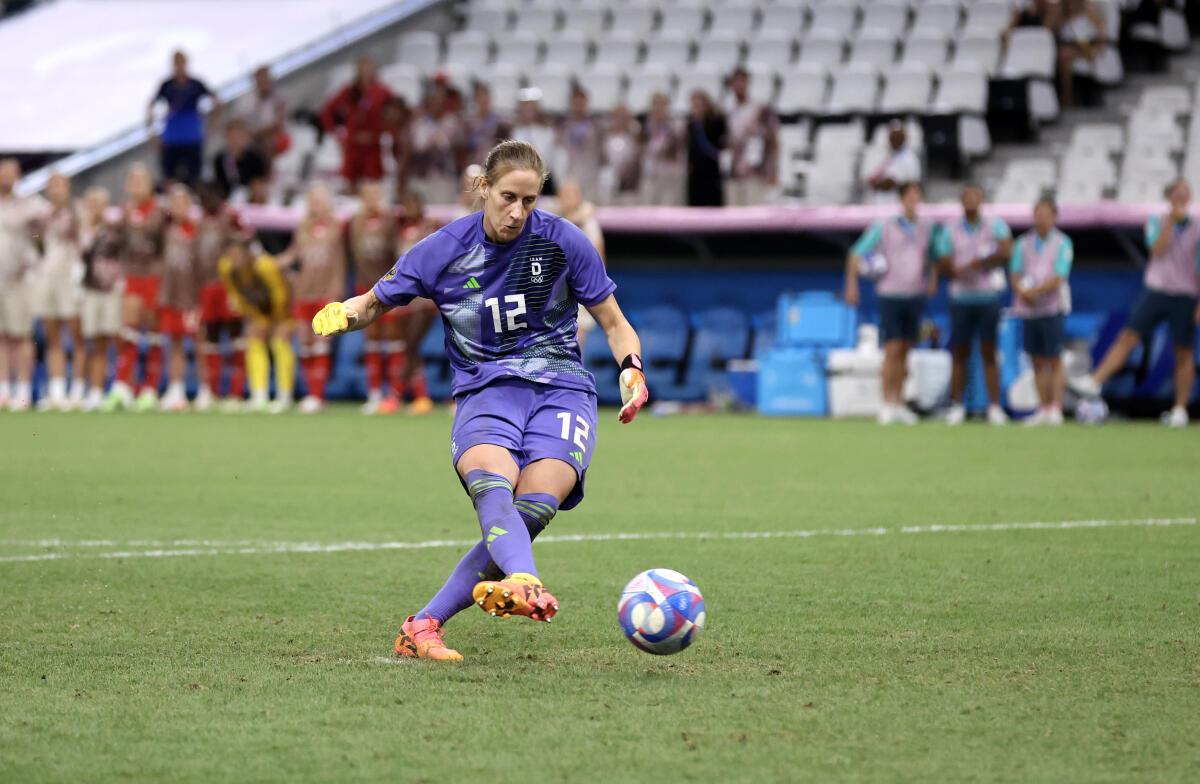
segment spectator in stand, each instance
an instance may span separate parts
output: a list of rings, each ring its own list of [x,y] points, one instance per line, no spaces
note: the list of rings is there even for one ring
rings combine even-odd
[[[195,206],[191,192],[185,185],[174,185],[167,196],[167,220],[163,236],[163,279],[160,295],[159,325],[165,347],[169,347],[167,372],[168,384],[160,404],[160,410],[172,412],[187,411],[188,405],[185,384],[187,361],[183,340],[195,337],[201,284],[198,263],[198,225],[196,221]],[[211,401],[205,401],[206,409]]]
[[[920,159],[914,150],[908,145],[907,134],[903,120],[893,120],[889,125],[888,133],[889,153],[867,179],[866,184],[869,190],[870,201],[877,204],[894,204],[901,189],[906,184],[912,182],[920,183],[922,179],[922,169]]]
[[[320,112],[320,122],[326,133],[335,134],[341,143],[343,154],[342,175],[352,190],[361,179],[380,180],[383,175],[381,146],[383,133],[387,130],[385,120],[386,109],[393,96],[386,86],[377,81],[375,61],[367,55],[358,60],[355,79],[329,99]]]
[[[746,206],[766,203],[777,182],[778,119],[771,107],[749,99],[749,73],[739,66],[730,76],[729,87],[731,96],[728,117],[728,143],[731,153],[730,172],[725,184],[727,196],[726,203],[732,206]]]
[[[123,228],[120,220],[106,215],[110,202],[110,193],[102,187],[92,187],[85,193],[82,223],[82,232],[85,250],[81,315],[81,330],[83,339],[88,342],[86,363],[89,388],[80,410],[88,412],[97,411],[102,407],[108,369],[109,347],[116,345],[122,322],[123,271],[122,256]]]
[[[1012,250],[1012,234],[1007,224],[1000,217],[987,221],[981,213],[984,197],[983,189],[977,184],[966,184],[961,191],[963,217],[948,224],[939,234],[935,244],[940,274],[950,280],[951,349],[952,355],[951,406],[946,415],[946,423],[955,427],[965,421],[966,411],[963,403],[970,357],[974,340],[978,338],[985,382],[989,398],[987,418],[992,425],[1007,424],[1007,416],[1000,404],[999,371],[996,352],[1001,295],[1005,287],[1004,268],[1008,265]]]
[[[464,144],[464,130],[461,116],[452,108],[448,86],[444,80],[436,79],[429,86],[423,105],[413,118],[410,135],[412,152],[409,167],[409,188],[418,191],[426,200],[439,204],[450,204],[456,200],[461,155]]]
[[[127,200],[122,209],[122,238],[121,245],[124,281],[123,320],[115,380],[104,403],[104,410],[111,411],[132,406],[141,412],[156,408],[162,368],[162,356],[158,323],[163,266],[162,261],[163,234],[165,217],[156,199],[149,170],[144,165],[136,164],[128,171],[125,181]],[[148,344],[140,383],[135,387],[133,380],[138,359],[138,349],[144,335]]]
[[[32,335],[34,316],[32,312],[31,276],[36,260],[36,252],[30,239],[30,228],[41,209],[36,198],[17,196],[15,188],[21,176],[20,164],[13,158],[0,159],[0,406],[7,405],[11,411],[28,410],[32,401],[32,380],[34,357]],[[16,383],[9,383],[14,374]]]
[[[900,188],[900,214],[886,220],[875,222],[854,245],[847,259],[844,300],[849,306],[856,307],[860,304],[859,277],[866,258],[877,254],[886,259],[886,268],[876,281],[875,288],[879,299],[880,335],[884,349],[882,376],[883,405],[878,420],[883,426],[898,423],[912,425],[917,423],[917,416],[905,406],[902,394],[908,353],[918,339],[926,296],[936,291],[936,276],[931,274],[937,225],[917,214],[923,195],[920,183],[910,181]]]
[[[667,96],[662,93],[655,93],[651,100],[651,107],[643,126],[641,144],[642,148],[641,175],[641,200],[643,204],[655,206],[677,206],[683,203],[686,162],[686,132],[682,121],[671,116]]]
[[[1197,304],[1200,293],[1200,221],[1189,213],[1191,190],[1187,181],[1180,178],[1167,187],[1168,210],[1165,216],[1150,216],[1145,227],[1145,240],[1151,256],[1144,277],[1145,290],[1135,305],[1129,321],[1092,375],[1072,382],[1073,391],[1088,397],[1099,397],[1103,384],[1123,368],[1130,354],[1140,344],[1148,344],[1159,324],[1166,322],[1169,327],[1174,353],[1174,405],[1163,417],[1163,423],[1170,427],[1185,427],[1189,421],[1187,406],[1191,396],[1195,373],[1196,324],[1200,322],[1200,308]]]
[[[517,111],[511,138],[529,143],[545,157],[552,160],[556,149],[557,133],[554,127],[542,113],[540,103],[542,93],[539,88],[531,87],[519,90]],[[554,175],[552,171],[542,190],[542,196],[552,196],[556,194],[556,188]]]
[[[558,147],[561,152],[560,173],[561,180],[572,180],[595,187],[601,166],[605,140],[600,128],[592,117],[588,107],[588,93],[576,84],[571,91],[568,114],[559,128]]]
[[[245,387],[243,323],[219,274],[220,260],[233,240],[242,230],[236,214],[227,206],[215,184],[205,182],[198,187],[197,194],[201,209],[197,232],[197,264],[200,287],[200,338],[196,343],[196,360],[200,386],[194,405],[199,412],[208,409],[215,395],[219,393],[227,356],[230,373],[229,390],[220,407],[227,413],[240,410]],[[228,356],[222,353],[221,346],[222,335],[227,336],[229,344]]]
[[[689,206],[723,206],[724,201],[721,165],[721,154],[727,144],[727,126],[725,117],[716,107],[707,93],[701,90],[694,90],[691,96],[691,112],[688,120],[687,175],[687,202]]]
[[[487,154],[497,143],[510,135],[511,131],[508,122],[494,109],[490,90],[485,83],[477,82],[473,85],[471,113],[465,118],[465,137],[466,157],[469,164],[482,164]]]
[[[401,198],[408,188],[412,156],[412,137],[413,113],[402,96],[394,96],[385,108],[384,120],[390,142],[390,150],[395,166],[394,194],[397,199]]]
[[[335,213],[332,195],[324,185],[317,183],[308,188],[305,212],[295,232],[291,247],[280,257],[280,266],[291,271],[291,286],[294,298],[293,313],[296,336],[300,345],[300,359],[308,394],[300,403],[299,412],[313,415],[323,410],[324,392],[331,365],[331,347],[329,339],[316,336],[311,327],[311,320],[327,301],[344,298],[346,275],[346,255],[342,227]]]
[[[1033,227],[1015,242],[1010,267],[1010,277],[1014,295],[1012,314],[1023,320],[1024,349],[1034,365],[1035,381],[1040,405],[1038,411],[1023,423],[1028,426],[1058,426],[1062,424],[1062,400],[1064,388],[1062,354],[1067,291],[1066,287],[1073,260],[1072,240],[1056,228],[1057,208],[1052,198],[1043,197],[1035,204]]]
[[[599,179],[605,203],[621,205],[633,204],[637,201],[640,173],[640,129],[637,121],[626,106],[618,105],[610,113],[604,135],[604,173]]]
[[[154,106],[161,101],[166,104],[167,110],[164,129],[156,141],[160,148],[161,175],[164,180],[182,182],[189,185],[200,179],[203,166],[203,152],[205,137],[205,126],[200,107],[201,100],[207,97],[211,100],[210,118],[214,119],[219,115],[221,107],[219,100],[206,84],[188,74],[188,58],[181,50],[173,53],[173,75],[163,82],[147,107],[146,128],[150,132],[154,123]]]
[[[1088,0],[1062,0],[1062,20],[1056,29],[1058,42],[1057,57],[1057,69],[1059,100],[1062,107],[1073,106],[1074,63],[1080,59],[1093,63],[1104,47],[1105,31],[1103,17],[1096,5]]]
[[[214,180],[223,198],[228,199],[235,191],[244,188],[250,193],[255,193],[268,188],[269,168],[269,161],[253,143],[253,138],[243,119],[234,117],[225,125],[225,146],[217,152],[213,159],[213,174]]]
[[[1020,27],[1045,27],[1053,31],[1057,30],[1062,18],[1061,0],[1014,0],[1011,22],[1005,36],[1013,29]]]
[[[70,180],[59,172],[49,178],[46,189],[49,204],[44,214],[36,222],[36,240],[41,247],[42,259],[34,286],[37,293],[35,311],[43,320],[48,381],[47,393],[39,401],[38,410],[73,410],[82,404],[84,381],[79,315],[82,292],[79,274],[82,268],[81,216],[72,196]],[[64,331],[68,332],[73,350],[73,381],[68,395],[66,368],[67,359],[63,339]]]
[[[353,264],[356,294],[362,295],[390,270],[398,256],[398,229],[396,217],[384,198],[383,191],[379,183],[364,180],[359,189],[361,207],[351,219],[348,227],[349,243]],[[394,387],[389,398],[382,395],[386,369],[395,362],[403,362],[404,352],[398,312],[393,310],[373,322],[366,330],[363,355],[367,386],[367,401],[361,410],[365,414],[394,414],[400,405]]]
[[[253,144],[269,163],[276,157],[290,148],[291,140],[286,128],[288,105],[286,98],[277,89],[268,66],[259,66],[254,73],[254,88],[247,110],[242,114],[242,119],[253,140]]]

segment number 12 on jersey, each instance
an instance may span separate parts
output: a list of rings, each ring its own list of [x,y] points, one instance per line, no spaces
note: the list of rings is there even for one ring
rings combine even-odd
[[[576,425],[573,436],[573,443],[582,450],[586,451],[588,446],[584,443],[590,434],[590,427],[587,421],[581,416],[575,415],[574,419]],[[563,412],[556,415],[562,422],[562,427],[561,438],[565,440],[571,440],[571,422],[572,414],[569,412]]]
[[[507,331],[511,332],[527,328],[528,324],[517,319],[526,313],[526,305],[523,293],[515,295],[508,295],[504,297],[505,304],[514,306],[504,311]],[[497,334],[505,332],[505,325],[501,319],[500,299],[493,297],[485,300],[483,304],[492,311],[494,329]]]

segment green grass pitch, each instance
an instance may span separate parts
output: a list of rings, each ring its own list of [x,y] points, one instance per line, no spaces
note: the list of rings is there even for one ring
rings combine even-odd
[[[392,660],[390,647],[399,621],[422,605],[457,560],[461,547],[264,553],[286,545],[467,540],[478,532],[471,509],[448,465],[449,417],[367,419],[346,408],[315,417],[0,415],[0,781],[329,781],[453,782],[464,781],[1200,781],[1200,524],[1200,435],[1145,425],[1030,430],[940,426],[882,429],[870,424],[712,416],[644,419],[623,428],[605,411],[584,506],[556,518],[547,534],[680,534],[679,538],[546,542],[535,547],[542,575],[563,606],[553,625],[495,620],[471,609],[448,624],[448,641],[467,657],[461,665]],[[708,601],[708,626],[690,649],[674,657],[647,656],[623,640],[614,615],[624,581],[655,565],[678,569],[696,581]],[[1119,522],[1111,527],[930,529],[948,526],[1093,520]],[[733,538],[721,534],[824,531],[812,536]]]

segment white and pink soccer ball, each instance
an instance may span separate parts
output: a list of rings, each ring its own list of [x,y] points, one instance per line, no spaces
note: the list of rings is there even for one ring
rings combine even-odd
[[[704,599],[695,584],[681,573],[668,569],[656,568],[639,573],[625,587],[618,604],[618,619],[625,637],[636,647],[651,654],[662,655],[674,654],[689,646],[703,627],[706,619]]]

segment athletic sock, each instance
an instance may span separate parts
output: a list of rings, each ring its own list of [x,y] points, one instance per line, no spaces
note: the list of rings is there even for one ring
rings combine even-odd
[[[433,618],[443,624],[455,615],[473,604],[472,592],[475,584],[482,580],[500,580],[505,574],[493,561],[486,543],[481,540],[465,554],[444,584],[424,608],[416,614],[416,618]],[[558,501],[553,496],[545,494],[522,494],[513,501],[525,525],[531,541],[544,530],[557,511]]]
[[[505,575],[520,573],[537,574],[533,558],[529,533],[514,503],[512,486],[504,476],[481,470],[469,471],[466,477],[467,488],[476,510],[485,544],[492,559]]]
[[[118,352],[115,375],[116,380],[131,388],[133,387],[133,376],[138,356],[137,339],[123,334]]]
[[[205,363],[208,389],[214,392],[221,388],[223,359],[219,345],[209,344],[206,348]]]
[[[417,371],[409,381],[409,389],[414,400],[429,397],[427,386],[422,370]]]
[[[269,382],[270,361],[265,341],[258,339],[249,339],[245,355],[245,365],[251,391],[255,395],[265,395],[267,391]]]
[[[273,338],[271,342],[271,350],[274,357],[277,399],[290,401],[293,396],[296,368],[295,356],[290,339],[284,338]]]
[[[329,374],[331,359],[326,346],[325,353],[319,353],[323,347],[314,347],[314,353],[305,359],[304,363],[306,376],[305,380],[308,387],[308,395],[324,400],[324,393]]]
[[[234,399],[241,400],[244,396],[246,385],[245,346],[238,340],[231,349],[230,362],[230,376],[228,390],[228,396]]]
[[[145,368],[142,384],[138,392],[148,389],[157,394],[161,380],[163,365],[163,354],[160,335],[149,335],[150,343],[146,353]]]
[[[381,390],[384,371],[383,365],[384,359],[380,341],[367,341],[364,357],[364,362],[367,388],[369,392],[377,393]]]

